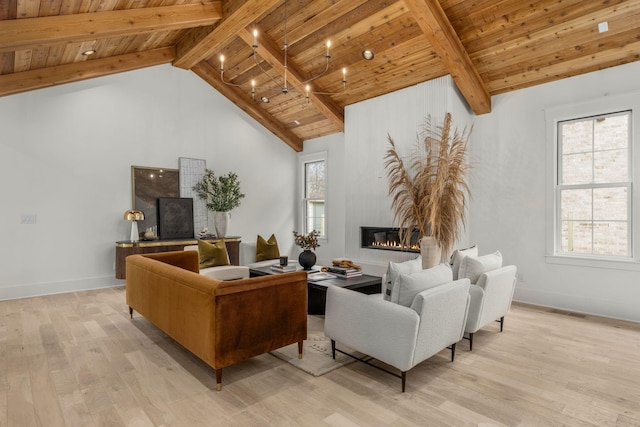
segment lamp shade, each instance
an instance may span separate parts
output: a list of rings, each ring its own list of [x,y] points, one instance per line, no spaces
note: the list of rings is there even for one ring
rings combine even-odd
[[[138,210],[129,210],[124,213],[124,219],[126,220],[135,221],[139,221],[144,220],[144,214],[142,211]]]
[[[138,231],[137,222],[138,221],[144,220],[144,213],[139,210],[129,210],[124,213],[124,219],[127,220],[132,221],[131,226],[130,240],[133,242],[137,242],[139,239],[139,235]]]

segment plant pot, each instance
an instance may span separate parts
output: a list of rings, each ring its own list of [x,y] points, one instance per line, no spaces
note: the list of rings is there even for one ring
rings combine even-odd
[[[426,269],[434,267],[440,263],[441,259],[441,249],[437,241],[434,237],[428,236],[423,236],[420,241],[420,251],[422,259],[422,268]]]
[[[229,212],[214,212],[214,225],[216,232],[216,238],[222,238],[226,236],[228,225],[230,221],[230,216]]]
[[[309,270],[315,265],[317,259],[315,253],[308,249],[305,250],[299,254],[298,260],[303,269],[308,271]]]

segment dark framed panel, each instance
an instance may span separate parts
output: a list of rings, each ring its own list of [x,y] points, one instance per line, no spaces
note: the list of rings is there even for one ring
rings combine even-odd
[[[175,239],[194,238],[193,198],[172,198],[160,197],[158,200],[158,231],[160,239],[164,240]]]
[[[145,216],[145,220],[138,222],[138,227],[140,232],[144,232],[147,228],[156,226],[158,225],[157,210],[157,200],[161,197],[180,197],[179,173],[178,169],[172,169],[153,167],[131,166],[132,186],[132,205],[133,209],[141,210]]]

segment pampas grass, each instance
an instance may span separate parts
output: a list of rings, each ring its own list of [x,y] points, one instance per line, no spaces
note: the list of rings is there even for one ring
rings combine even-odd
[[[389,148],[385,157],[385,164],[394,214],[394,218],[400,229],[400,239],[405,246],[409,247],[413,229],[417,229],[421,236],[433,236],[438,242],[442,250],[443,259],[449,255],[461,229],[464,225],[464,214],[466,199],[469,189],[466,180],[467,165],[466,160],[467,143],[471,130],[464,129],[461,133],[454,129],[452,136],[451,114],[447,112],[442,126],[433,127],[429,115],[425,121],[425,125],[416,149],[410,159],[408,168],[398,153],[393,138],[388,134]]]

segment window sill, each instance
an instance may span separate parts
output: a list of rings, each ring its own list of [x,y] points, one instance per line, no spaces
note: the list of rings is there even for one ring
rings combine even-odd
[[[563,255],[546,255],[545,259],[547,263],[552,264],[597,268],[632,271],[640,271],[640,262],[633,259],[608,259]]]

